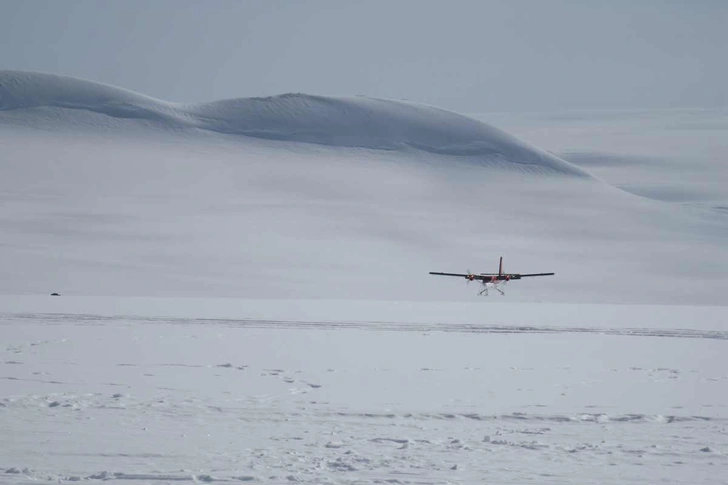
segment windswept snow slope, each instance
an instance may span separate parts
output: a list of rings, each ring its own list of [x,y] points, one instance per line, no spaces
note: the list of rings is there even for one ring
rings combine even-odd
[[[383,150],[413,149],[444,155],[471,155],[502,164],[529,164],[536,170],[544,170],[582,176],[587,174],[554,156],[530,146],[495,128],[467,117],[435,108],[403,102],[364,98],[339,98],[292,94],[266,98],[232,99],[197,105],[172,104],[106,85],[54,75],[0,70],[0,110],[11,111],[39,108],[71,109],[91,112],[117,119],[134,119],[152,122],[175,129],[192,127],[215,132],[275,140],[301,142],[344,147],[356,147]]]
[[[728,228],[724,215],[638,197],[601,182],[580,169],[481,122],[436,108],[385,100],[285,95],[271,98],[228,100],[199,105],[170,104],[110,86],[45,74],[0,71],[0,198],[2,293],[102,295],[203,296],[456,300],[475,299],[476,288],[457,280],[429,276],[427,271],[492,271],[503,254],[508,272],[556,271],[556,277],[513,282],[505,297],[511,301],[536,300],[598,302],[722,304],[728,287],[728,262],[724,249]]]

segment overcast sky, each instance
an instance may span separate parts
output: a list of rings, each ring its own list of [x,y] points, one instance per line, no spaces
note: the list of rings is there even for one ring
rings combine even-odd
[[[726,108],[728,84],[728,0],[492,1],[400,1],[154,0],[82,1],[0,0],[0,68],[60,73],[115,85],[169,101],[192,102],[296,92],[329,95],[357,95],[413,100],[463,112],[524,111],[600,108],[672,108],[679,107]]]

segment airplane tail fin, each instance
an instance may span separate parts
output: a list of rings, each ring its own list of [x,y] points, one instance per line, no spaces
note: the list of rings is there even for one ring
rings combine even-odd
[[[499,271],[498,275],[501,276],[503,275],[503,258],[501,255],[500,260],[499,267]]]

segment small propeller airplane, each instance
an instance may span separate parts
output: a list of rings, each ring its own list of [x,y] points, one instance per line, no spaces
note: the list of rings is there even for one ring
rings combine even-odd
[[[490,288],[494,289],[502,295],[505,295],[501,288],[509,281],[516,280],[526,277],[548,276],[555,275],[555,273],[537,273],[529,274],[507,273],[503,273],[503,256],[500,257],[499,271],[497,274],[493,273],[487,273],[473,274],[469,270],[467,274],[435,272],[428,273],[434,275],[464,277],[468,283],[472,281],[480,281],[484,288],[478,294],[487,296]]]

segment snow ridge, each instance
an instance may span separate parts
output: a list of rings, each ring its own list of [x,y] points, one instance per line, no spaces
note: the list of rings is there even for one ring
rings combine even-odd
[[[80,79],[40,73],[0,70],[0,122],[4,111],[25,112],[29,114],[38,109],[80,110],[104,115],[114,119],[137,119],[173,129],[195,128],[220,133],[280,141],[309,143],[330,146],[399,151],[416,151],[446,156],[472,157],[501,166],[512,164],[519,166],[527,165],[537,170],[580,176],[588,176],[584,171],[555,156],[531,146],[498,129],[476,120],[449,111],[408,102],[360,97],[329,97],[300,94],[286,94],[272,97],[231,99],[199,104],[179,104],[159,100],[123,89]],[[81,124],[74,118],[74,126]]]

